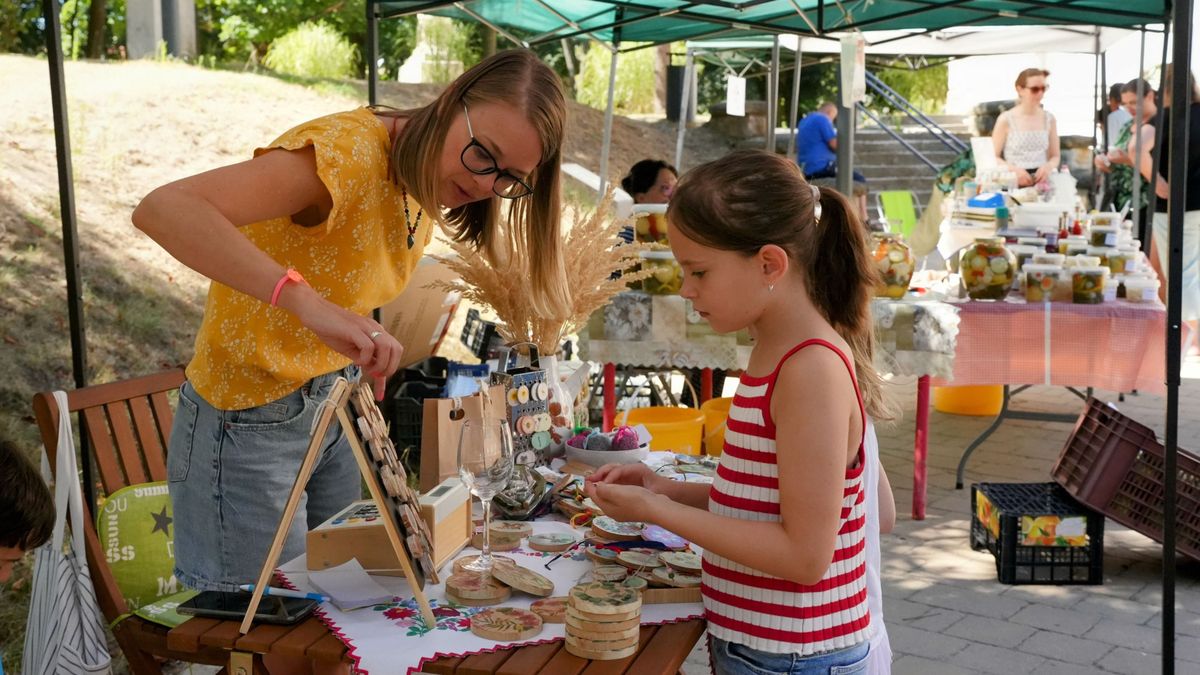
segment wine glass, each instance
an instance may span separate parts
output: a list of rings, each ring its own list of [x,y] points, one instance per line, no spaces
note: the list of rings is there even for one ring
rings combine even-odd
[[[463,422],[458,449],[459,476],[472,494],[480,499],[484,514],[482,554],[475,560],[463,567],[468,570],[479,572],[489,572],[493,565],[490,547],[490,524],[492,499],[508,482],[513,471],[513,441],[507,421],[492,419],[470,419]]]

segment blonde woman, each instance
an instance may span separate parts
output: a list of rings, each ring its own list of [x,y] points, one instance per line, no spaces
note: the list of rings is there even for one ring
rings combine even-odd
[[[359,369],[380,378],[396,372],[404,347],[370,316],[372,310],[399,296],[438,224],[487,256],[499,236],[540,261],[529,284],[534,305],[551,315],[566,305],[559,247],[560,165],[567,107],[559,80],[531,51],[516,50],[498,53],[465,72],[428,106],[409,110],[359,109],[313,120],[288,131],[245,161],[162,186],[145,197],[132,214],[134,223],[180,261],[213,280],[172,430],[168,465],[179,581],[198,589],[232,590],[256,579],[304,452],[316,408],[338,375],[357,380]],[[358,471],[342,435],[331,431],[282,555],[284,561],[303,552],[304,533],[361,495]],[[507,209],[512,227],[498,228],[501,209]]]
[[[1019,73],[1015,85],[1019,100],[1015,107],[1002,113],[997,119],[993,132],[993,145],[999,163],[1013,171],[1017,177],[1019,186],[1031,186],[1043,181],[1057,168],[1060,160],[1059,138],[1054,116],[1042,107],[1042,100],[1048,88],[1047,79],[1050,72],[1039,68],[1028,68]]]

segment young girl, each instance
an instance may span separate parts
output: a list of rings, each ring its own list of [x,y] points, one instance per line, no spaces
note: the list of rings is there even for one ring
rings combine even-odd
[[[704,548],[703,591],[713,664],[718,675],[749,673],[854,673],[866,667],[872,629],[867,598],[865,500],[864,450],[869,415],[885,414],[878,376],[872,365],[872,322],[868,311],[877,273],[867,250],[865,230],[842,195],[808,185],[795,164],[770,152],[740,151],[691,171],[680,180],[668,211],[670,243],[686,277],[681,292],[718,333],[750,328],[757,340],[730,411],[723,456],[713,485],[682,483],[656,476],[643,465],[604,466],[589,478],[588,493],[607,514],[619,520],[655,522]]]

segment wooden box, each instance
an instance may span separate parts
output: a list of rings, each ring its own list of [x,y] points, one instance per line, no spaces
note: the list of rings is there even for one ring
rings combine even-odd
[[[395,576],[404,576],[373,501],[364,500],[355,502],[307,534],[307,565],[310,570],[328,569],[356,558],[368,573]],[[439,569],[465,547],[469,541],[473,530],[470,493],[457,477],[450,477],[419,498],[421,514],[429,527],[433,542],[433,564]]]

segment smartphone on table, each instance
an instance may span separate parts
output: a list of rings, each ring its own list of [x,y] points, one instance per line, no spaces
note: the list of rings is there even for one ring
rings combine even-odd
[[[245,592],[203,591],[187,601],[179,605],[176,611],[181,614],[220,619],[243,619],[249,606],[253,594]],[[313,599],[263,596],[254,616],[254,622],[283,625],[293,624],[309,616],[319,603]]]

